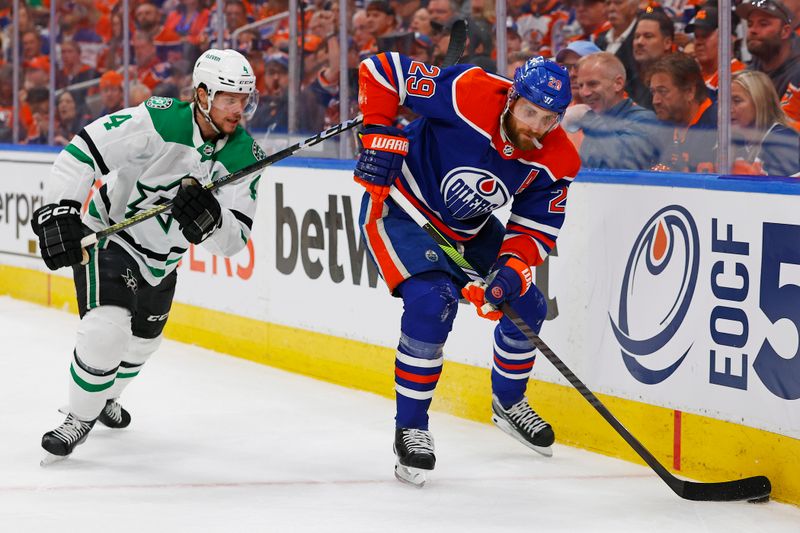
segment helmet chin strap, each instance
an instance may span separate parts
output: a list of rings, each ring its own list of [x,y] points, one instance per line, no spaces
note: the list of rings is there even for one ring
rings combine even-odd
[[[210,115],[211,107],[211,101],[212,99],[209,93],[207,91],[207,97],[208,109],[204,109],[197,96],[197,93],[195,89],[195,101],[197,108],[200,112],[203,117],[212,128],[217,135],[222,135],[222,132],[213,121]]]

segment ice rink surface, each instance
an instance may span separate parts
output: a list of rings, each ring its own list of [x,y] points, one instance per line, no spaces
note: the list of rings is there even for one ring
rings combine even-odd
[[[0,296],[2,441],[0,460],[0,532],[174,531],[269,532],[588,532],[800,532],[800,508],[778,503],[699,503],[680,500],[647,468],[556,444],[553,458],[540,457],[493,427],[437,413],[431,414],[438,463],[422,490],[398,483],[393,476],[393,403],[388,399],[306,378],[192,346],[166,341],[126,392],[122,402],[134,417],[129,429],[113,430],[98,425],[70,459],[42,469],[41,433],[57,426],[65,418],[56,409],[66,403],[68,369],[77,316]]]

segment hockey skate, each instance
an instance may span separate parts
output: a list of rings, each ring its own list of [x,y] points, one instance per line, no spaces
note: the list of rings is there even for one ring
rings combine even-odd
[[[42,438],[42,446],[48,454],[41,461],[41,466],[45,466],[66,458],[71,454],[76,446],[84,442],[96,421],[85,422],[78,419],[71,414],[69,414],[64,422],[57,428],[44,434]]]
[[[398,428],[395,435],[394,452],[396,456],[395,475],[398,480],[421,488],[425,484],[427,471],[434,470],[435,461],[433,437],[429,431],[420,429]]]
[[[131,415],[114,399],[108,399],[97,420],[107,427],[117,429],[125,428],[131,423]]]
[[[503,409],[497,397],[493,395],[492,406],[492,422],[499,428],[533,450],[549,458],[553,453],[551,447],[554,441],[554,433],[550,425],[539,416],[530,406],[525,397],[507,410]]]

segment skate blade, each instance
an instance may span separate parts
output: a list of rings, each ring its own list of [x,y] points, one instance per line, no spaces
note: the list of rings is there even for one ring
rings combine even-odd
[[[69,457],[69,455],[61,456],[52,454],[48,452],[45,452],[45,456],[41,459],[40,464],[41,467],[46,467],[51,465],[62,461]]]
[[[507,421],[495,414],[492,414],[492,422],[501,430],[520,442],[527,447],[546,457],[552,457],[553,453],[551,446],[544,447],[535,445],[529,442],[519,435]]]
[[[404,466],[398,463],[395,466],[395,477],[400,481],[418,488],[422,488],[427,480],[426,475],[427,471],[417,468]]]

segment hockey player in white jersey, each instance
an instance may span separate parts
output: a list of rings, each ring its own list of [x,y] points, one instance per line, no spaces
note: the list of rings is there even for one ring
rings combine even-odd
[[[125,428],[132,418],[117,400],[125,387],[139,372],[160,343],[173,298],[177,276],[176,266],[192,242],[217,255],[231,256],[241,250],[248,241],[256,206],[257,174],[211,192],[201,187],[215,178],[231,173],[266,157],[261,149],[238,122],[252,115],[257,105],[256,80],[249,62],[237,51],[211,49],[199,56],[193,71],[194,102],[190,103],[154,96],[141,104],[98,119],[77,134],[57,158],[45,187],[45,205],[34,213],[32,225],[39,239],[41,254],[49,269],[72,266],[81,319],[69,371],[69,413],[64,423],[43,435],[42,446],[49,454],[43,463],[70,455],[77,444],[83,443],[96,421],[113,428]],[[152,218],[103,239],[88,251],[81,248],[80,241],[85,234],[100,230],[168,200],[174,200],[171,212]],[[102,182],[81,219],[81,207],[96,179]]]

